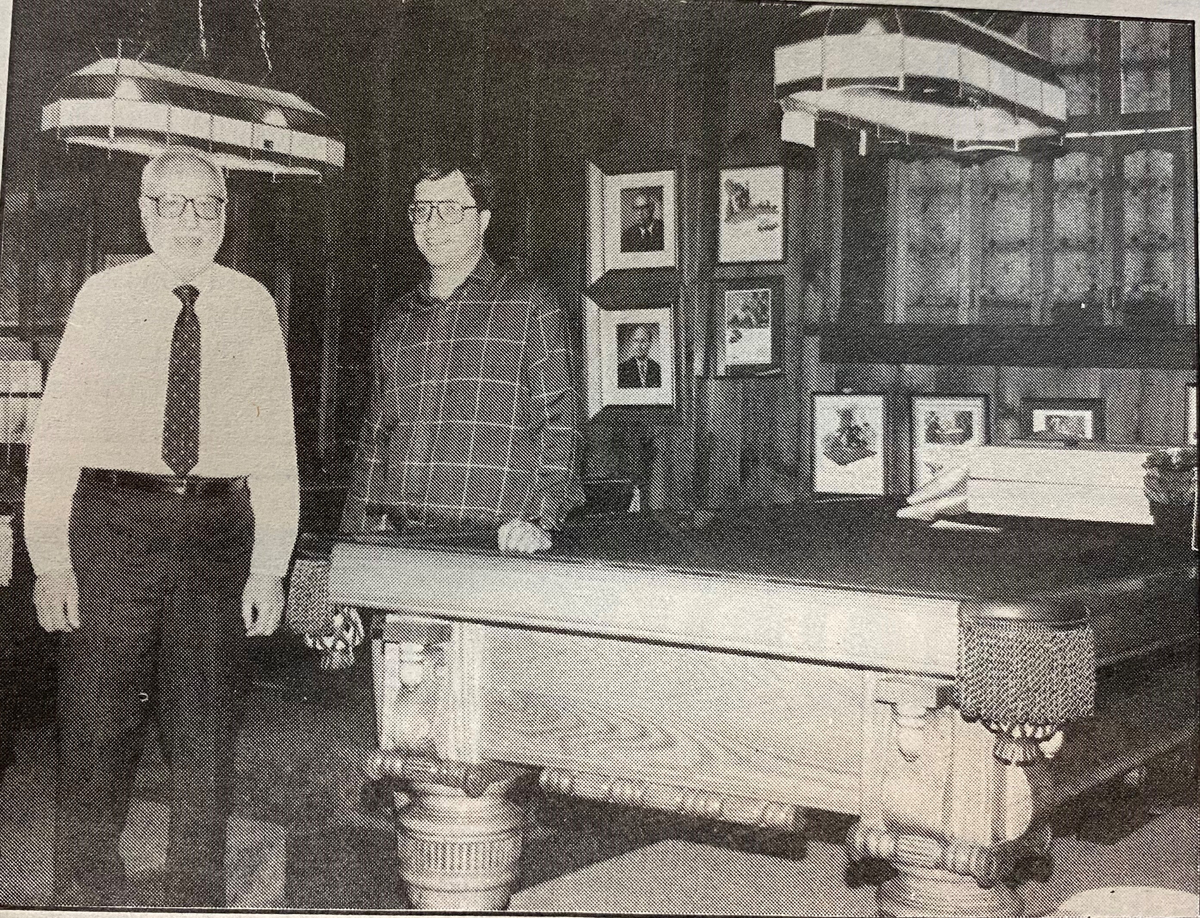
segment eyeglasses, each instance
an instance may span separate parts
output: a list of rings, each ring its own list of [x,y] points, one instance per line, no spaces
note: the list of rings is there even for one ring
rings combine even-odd
[[[413,201],[408,208],[408,215],[410,222],[414,225],[420,225],[429,221],[435,209],[442,222],[449,224],[457,224],[463,221],[466,209],[479,209],[474,205],[468,205],[455,201]]]
[[[175,219],[181,217],[187,205],[191,204],[197,218],[205,220],[215,220],[219,218],[225,203],[225,199],[214,196],[204,196],[197,198],[190,198],[185,196],[172,194],[155,197],[147,195],[142,196],[155,203],[157,213],[160,218]]]

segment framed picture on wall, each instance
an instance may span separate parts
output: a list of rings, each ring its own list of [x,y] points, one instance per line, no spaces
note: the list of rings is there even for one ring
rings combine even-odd
[[[783,315],[783,281],[780,277],[716,281],[715,317],[718,333],[716,375],[739,376],[758,375],[778,372],[781,367],[781,350]]]
[[[1104,406],[1102,398],[1038,398],[1026,397],[1021,402],[1024,425],[1029,437],[1069,443],[1083,441],[1104,441]]]
[[[814,491],[819,492],[883,495],[884,490],[883,430],[884,418],[884,397],[879,394],[842,394],[818,393],[813,395],[813,425]]]
[[[783,213],[784,207],[784,171],[782,166],[760,166],[754,167],[722,169],[719,174],[719,191],[720,211],[718,245],[718,260],[723,263],[768,262],[782,260],[784,247]]]
[[[913,454],[913,489],[918,489],[945,472],[961,464],[963,452],[971,447],[985,444],[988,440],[988,398],[984,395],[913,395],[911,399],[911,411]]]
[[[676,173],[672,170],[603,176],[604,270],[641,268],[672,267],[676,266]]]
[[[667,305],[619,310],[596,310],[597,347],[594,353],[596,365],[588,370],[597,377],[601,407],[612,405],[650,405],[671,406],[675,403],[676,349],[672,306]]]

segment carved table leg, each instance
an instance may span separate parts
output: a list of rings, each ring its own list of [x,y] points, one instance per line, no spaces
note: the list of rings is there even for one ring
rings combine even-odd
[[[1033,820],[1040,800],[1048,800],[1049,775],[1044,761],[1031,753],[1021,756],[1022,766],[1005,764],[995,757],[995,737],[984,725],[964,721],[954,707],[944,704],[943,687],[916,679],[890,678],[866,684],[871,719],[865,731],[864,761],[867,765],[862,819],[847,838],[852,857],[888,861],[897,873],[880,886],[877,902],[882,916],[955,916],[1017,918],[1026,914],[1020,898],[1004,884],[1022,857],[1049,855],[1051,838],[1047,824]],[[1040,746],[1048,737],[1032,738]]]
[[[506,907],[518,875],[526,811],[525,790],[514,793],[515,780],[496,782],[477,798],[455,788],[429,784],[411,785],[412,801],[399,813],[398,850],[401,877],[413,908],[440,911],[490,911]]]
[[[962,918],[1019,918],[1026,914],[1023,904],[1006,885],[1001,884],[982,888],[973,877],[963,876],[941,869],[897,864],[898,875],[882,884],[876,897],[880,914],[892,918],[919,918],[923,916],[956,916]]]
[[[488,911],[506,907],[516,881],[525,825],[526,804],[532,773],[516,766],[482,761],[479,754],[480,700],[478,694],[481,638],[478,625],[439,625],[389,613],[375,647],[375,690],[381,749],[368,764],[368,773],[393,785],[398,815],[397,848],[400,874],[411,904],[418,909],[441,911]]]

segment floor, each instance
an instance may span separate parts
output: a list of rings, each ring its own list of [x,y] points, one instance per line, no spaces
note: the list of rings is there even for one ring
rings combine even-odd
[[[406,905],[396,883],[389,793],[365,781],[360,764],[374,744],[369,672],[362,661],[349,671],[323,674],[293,638],[276,638],[259,656],[238,751],[239,795],[232,831],[231,905],[244,908],[392,910]],[[726,826],[537,796],[531,811],[522,875],[513,910],[558,913],[583,911],[747,914],[874,915],[874,877],[850,872],[841,842],[848,822],[835,816],[814,818],[806,843],[769,831],[733,830]],[[1098,887],[1153,886],[1197,893],[1198,825],[1194,771],[1161,768],[1147,787],[1123,788],[1059,815],[1053,872],[1023,882],[1020,891],[1033,915],[1047,915],[1078,891]],[[39,907],[47,901],[53,777],[53,732],[45,704],[23,713],[0,795],[0,907]],[[124,853],[134,880],[136,903],[153,908],[160,893],[161,842],[153,830],[164,815],[164,769],[152,741],[141,765]]]

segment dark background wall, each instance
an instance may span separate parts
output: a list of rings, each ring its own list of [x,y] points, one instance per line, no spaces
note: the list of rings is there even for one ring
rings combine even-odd
[[[772,50],[805,6],[787,3],[560,0],[424,0],[386,5],[328,0],[262,0],[274,70],[267,75],[252,0],[208,0],[205,5],[212,72],[292,90],[334,117],[347,142],[347,168],[321,185],[235,177],[237,205],[223,259],[267,282],[279,300],[290,343],[307,479],[334,482],[361,414],[369,339],[379,308],[418,277],[420,264],[403,216],[409,170],[425,145],[452,139],[475,149],[496,165],[501,190],[488,245],[499,258],[517,258],[562,288],[581,345],[587,161],[611,173],[665,167],[679,170],[680,263],[667,294],[677,308],[681,374],[676,407],[661,413],[608,408],[586,426],[586,471],[638,480],[651,507],[786,502],[812,489],[810,394],[848,389],[886,393],[891,427],[887,489],[896,494],[909,488],[905,411],[910,393],[980,393],[992,397],[996,443],[1018,435],[1016,408],[1024,395],[1096,397],[1106,400],[1109,440],[1121,443],[1181,443],[1185,385],[1195,377],[1194,328],[1133,328],[1118,320],[1091,331],[1068,324],[1012,327],[978,314],[963,328],[987,344],[988,357],[970,361],[953,322],[934,346],[923,325],[890,324],[887,271],[921,272],[920,261],[889,255],[901,166],[857,156],[855,144],[814,152],[779,142],[779,108],[772,101]],[[16,0],[5,144],[0,318],[15,336],[42,341],[48,357],[78,284],[111,256],[144,251],[132,201],[137,170],[129,162],[67,151],[37,131],[40,112],[57,81],[124,37],[162,63],[199,67],[194,2],[82,0],[68,14],[48,0]],[[761,379],[719,379],[707,371],[716,280],[781,276],[785,301],[782,375]],[[716,260],[717,179],[721,166],[779,163],[786,167],[786,253],[781,264],[721,265]],[[1195,322],[1194,150],[1190,136],[1172,149],[1177,206],[1173,218],[1174,318]],[[1092,42],[1096,61],[1082,72],[1096,91],[1095,111],[1073,115],[1073,124],[1092,130],[1129,122],[1118,109],[1121,63],[1108,29],[1075,42]],[[1192,123],[1191,27],[1173,26],[1169,123]],[[980,13],[978,19],[1054,54],[1046,18]],[[816,304],[801,286],[805,266],[822,250],[834,256],[836,283]],[[1123,186],[1107,176],[1106,264],[1119,262]],[[1032,233],[1054,206],[1051,163],[1034,168]],[[986,287],[986,258],[978,254],[962,296]],[[1110,142],[1089,148],[1107,164],[1124,162],[1125,149]],[[977,221],[969,245],[986,249],[986,221]],[[963,180],[983,187],[978,168]],[[1033,299],[1012,314],[1033,313]]]

